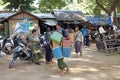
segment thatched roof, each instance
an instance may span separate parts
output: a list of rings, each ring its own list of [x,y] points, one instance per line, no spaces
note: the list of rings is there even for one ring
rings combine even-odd
[[[53,12],[56,17],[58,21],[86,21],[86,19],[83,13],[81,12],[83,11],[77,10],[79,11],[73,10],[54,10],[54,12]]]
[[[1,12],[0,15],[0,22],[4,22],[2,21],[7,20],[11,17],[21,13],[22,12],[24,12],[28,14],[37,18],[38,19],[42,19],[40,20],[44,21],[44,19],[52,19],[56,20],[56,18],[53,14],[49,13],[41,13],[37,14],[31,13],[24,11],[19,11],[17,12]]]
[[[1,14],[0,12],[0,22],[4,21],[6,19],[15,14],[15,12],[10,13],[6,12],[2,12]]]
[[[53,14],[49,13],[45,13],[35,14],[33,13],[32,15],[40,19],[42,18],[42,19],[46,18],[49,19],[47,18],[56,19],[56,18]],[[6,19],[4,18],[8,18],[16,14],[18,14],[18,12],[11,12],[13,13],[9,12],[10,13],[6,12],[2,12],[4,13],[0,13],[0,20],[2,18]]]
[[[15,12],[13,13],[7,13],[3,12],[5,13],[0,13],[0,18],[7,18],[15,14]]]
[[[10,19],[12,17],[17,15],[18,14],[23,13],[21,12],[26,13],[38,19],[40,19],[38,17],[26,11],[17,11],[19,12],[15,12],[9,13],[11,12],[7,13],[9,12],[4,13],[6,12],[0,13],[0,22],[2,22],[2,21]]]
[[[56,18],[53,14],[49,13],[42,13],[38,14],[33,14],[39,18],[46,19],[56,19]]]

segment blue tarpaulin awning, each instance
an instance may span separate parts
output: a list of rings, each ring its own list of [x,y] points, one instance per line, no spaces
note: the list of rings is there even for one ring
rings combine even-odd
[[[110,17],[100,17],[102,16],[95,17],[91,15],[86,15],[86,19],[91,23],[95,25],[108,25],[112,24],[112,21]]]

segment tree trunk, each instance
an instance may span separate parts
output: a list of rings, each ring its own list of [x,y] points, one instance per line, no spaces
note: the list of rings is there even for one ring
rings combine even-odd
[[[118,26],[119,27],[120,26],[117,19],[117,7],[114,11],[114,24]]]
[[[108,15],[108,16],[112,17],[113,21],[114,20],[113,17],[113,15],[114,17],[113,12],[115,12],[120,0],[114,0],[112,5],[110,9],[110,10],[105,8],[100,2],[100,0],[96,0],[96,2]]]

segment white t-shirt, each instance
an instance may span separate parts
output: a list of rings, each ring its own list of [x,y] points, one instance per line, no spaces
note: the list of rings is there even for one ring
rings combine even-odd
[[[116,31],[117,27],[118,26],[113,25],[113,30]]]
[[[105,33],[105,31],[102,26],[101,28],[100,26],[99,30],[100,34]]]

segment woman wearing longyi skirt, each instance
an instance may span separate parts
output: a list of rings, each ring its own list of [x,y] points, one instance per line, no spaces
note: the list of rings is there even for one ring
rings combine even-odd
[[[75,46],[76,58],[78,57],[78,54],[79,52],[81,57],[82,55],[82,49],[83,39],[84,41],[83,36],[81,31],[80,31],[78,26],[76,26],[75,29],[76,33],[75,31]]]
[[[64,62],[64,57],[60,57],[62,58],[57,59],[58,67],[60,70],[60,74],[64,74],[63,70],[64,71],[65,69],[68,73],[69,71],[68,65]],[[58,29],[56,31],[60,33],[65,37],[67,36],[67,34],[63,28],[62,27],[61,23],[58,23],[56,27]],[[57,46],[56,45],[56,43],[52,42],[54,43],[53,46],[54,47],[56,47],[62,46],[59,44],[57,44]],[[60,50],[59,52],[56,54],[59,54]],[[61,51],[62,53],[62,50]]]

